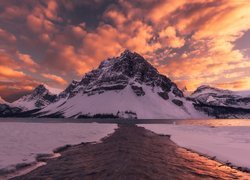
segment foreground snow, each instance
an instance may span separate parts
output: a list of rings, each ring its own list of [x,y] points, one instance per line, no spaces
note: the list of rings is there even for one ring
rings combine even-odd
[[[234,166],[245,167],[250,168],[250,127],[238,126],[216,127],[201,126],[189,125],[180,125],[158,124],[142,124],[144,125],[139,125],[156,133],[160,134],[171,135],[171,139],[180,146],[184,147],[209,156],[212,157],[216,156],[216,159],[225,162],[231,162]]]
[[[0,123],[0,138],[1,136],[0,145],[0,169],[15,169],[15,165],[21,163],[29,163],[34,162],[37,154],[46,154],[52,153],[53,149],[69,144],[78,144],[82,142],[89,142],[98,141],[102,138],[113,132],[117,125],[113,124],[82,123],[20,123]]]

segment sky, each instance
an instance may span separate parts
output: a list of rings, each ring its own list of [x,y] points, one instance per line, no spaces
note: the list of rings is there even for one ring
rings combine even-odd
[[[181,88],[186,87],[189,91],[193,91],[199,86],[205,84],[224,89],[239,90],[250,90],[250,0],[133,0],[7,0],[0,0],[0,96],[7,100],[12,101],[29,92],[39,84],[45,84],[52,88],[63,89],[74,79],[78,80],[82,78],[85,73],[97,67],[99,63],[107,58],[117,56],[126,49],[139,53],[162,73],[171,79]]]

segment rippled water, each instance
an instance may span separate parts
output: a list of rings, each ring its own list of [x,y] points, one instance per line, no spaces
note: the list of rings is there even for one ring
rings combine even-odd
[[[143,162],[141,166],[147,168],[153,161],[156,174],[159,174],[159,167],[163,168],[162,174],[166,177],[177,176],[178,178],[183,177],[190,177],[190,175],[197,177],[203,177],[214,179],[235,179],[239,178],[246,179],[250,178],[248,174],[242,173],[222,164],[186,150],[178,147],[175,147],[173,152],[177,154],[169,155],[170,148],[169,144],[163,144],[168,142],[166,140],[162,141],[158,138],[164,138],[164,136],[156,136],[145,139],[145,133],[141,134],[142,139],[135,140],[135,137],[141,137],[137,135],[142,131],[136,131],[131,128],[129,133],[122,133],[123,136],[129,136],[133,138],[125,137],[121,140],[114,138],[119,136],[111,136],[115,143],[109,143],[114,146],[105,148],[112,151],[115,147],[119,149],[114,152],[119,153],[115,157],[124,157],[120,155],[124,148],[127,148],[124,156],[127,160],[128,155],[134,154],[133,158],[137,158],[143,150],[148,153],[154,153],[146,156],[144,154],[140,159],[145,160],[146,157],[152,157],[155,159],[148,159],[148,163]],[[211,119],[203,120],[205,119],[187,120],[135,120],[113,119],[59,119],[37,118],[0,118],[0,127],[2,122],[6,122],[41,123],[87,123],[91,122],[106,123],[131,124],[177,124],[213,126],[250,126],[250,119]],[[108,145],[108,143],[100,144],[97,145],[100,146],[100,152],[103,152],[103,145]],[[118,164],[122,164],[125,160],[121,160]],[[124,132],[129,132],[126,127]],[[96,168],[104,168],[101,165]],[[129,141],[124,144],[124,140]],[[136,146],[138,151],[134,151]],[[134,164],[134,159],[130,161]],[[131,143],[136,143],[131,145],[127,145]],[[132,126],[133,128],[137,128],[136,126]],[[65,156],[67,160],[69,156]],[[94,164],[98,164],[97,162],[93,162]],[[166,171],[166,167],[168,167],[168,171]],[[151,176],[155,178],[155,174]],[[100,155],[101,160],[103,161],[103,159]],[[54,168],[49,169],[54,171]],[[116,143],[120,141],[123,143]],[[148,144],[144,142],[149,141]],[[96,153],[101,155],[103,153]],[[130,163],[128,167],[131,167]],[[161,148],[166,147],[168,148]]]

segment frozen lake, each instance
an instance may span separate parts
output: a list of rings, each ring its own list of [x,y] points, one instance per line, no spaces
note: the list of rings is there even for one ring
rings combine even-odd
[[[20,122],[0,122],[0,174],[8,171],[15,170],[17,164],[29,164],[35,162],[36,156],[39,154],[52,154],[54,149],[70,144],[70,145],[79,144],[82,142],[98,142],[104,137],[114,132],[117,127],[116,124],[85,123],[42,123]]]
[[[35,159],[38,154],[48,154],[52,153],[54,149],[69,144],[73,145],[83,142],[95,142],[99,141],[104,137],[114,132],[118,124],[136,124],[152,131],[158,134],[164,134],[171,135],[171,140],[180,146],[212,157],[216,156],[216,159],[225,162],[230,162],[237,166],[241,166],[250,168],[249,160],[250,156],[248,152],[250,152],[250,120],[243,119],[219,120],[218,119],[212,120],[140,120],[98,119],[56,119],[18,118],[6,118],[0,120],[0,173],[4,170],[16,169],[16,164],[29,163],[35,162]]]

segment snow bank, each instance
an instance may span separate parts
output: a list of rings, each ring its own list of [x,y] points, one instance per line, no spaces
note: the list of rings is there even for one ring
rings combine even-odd
[[[15,165],[21,163],[29,163],[34,162],[37,154],[50,154],[55,148],[63,146],[67,144],[78,144],[82,142],[89,142],[98,141],[102,138],[113,132],[117,125],[113,124],[84,123],[18,123],[0,123],[0,170],[3,169],[8,170],[15,169]]]
[[[211,157],[217,156],[216,157],[217,160],[225,162],[230,162],[234,165],[240,167],[245,167],[250,168],[250,127],[240,126],[214,127],[203,126],[187,125],[180,125],[158,124],[144,124],[139,126],[145,127],[147,129],[159,134],[171,135],[171,139],[180,146],[193,150],[199,153],[207,155]]]

